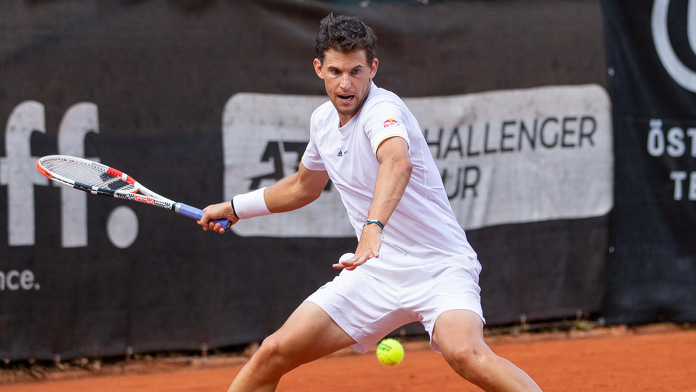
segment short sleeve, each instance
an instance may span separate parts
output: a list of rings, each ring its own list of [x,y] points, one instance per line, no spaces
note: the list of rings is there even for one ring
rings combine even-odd
[[[373,106],[368,116],[365,126],[365,131],[370,141],[370,143],[374,154],[383,141],[392,137],[401,137],[410,145],[410,140],[408,136],[408,130],[405,124],[403,112],[399,106],[393,102],[389,101],[383,101]]]
[[[308,169],[314,171],[321,171],[326,170],[323,162],[316,146],[314,142],[310,139],[302,158],[302,164]]]

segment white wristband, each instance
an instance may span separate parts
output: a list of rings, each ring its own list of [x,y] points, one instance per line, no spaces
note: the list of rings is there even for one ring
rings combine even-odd
[[[241,219],[245,219],[260,216],[268,215],[272,214],[265,202],[264,192],[265,187],[248,193],[237,195],[233,197],[233,204],[236,215]]]

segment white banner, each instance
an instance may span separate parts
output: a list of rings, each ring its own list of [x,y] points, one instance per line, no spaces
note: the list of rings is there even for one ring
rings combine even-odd
[[[593,217],[607,214],[613,206],[613,160],[610,100],[604,89],[597,85],[545,87],[442,97],[408,98],[404,100],[418,120],[440,171],[453,208],[463,228],[471,229],[504,224]],[[242,93],[229,98],[223,114],[224,188],[226,198],[271,184],[296,170],[309,137],[309,123],[311,112],[328,98],[321,96],[297,96]],[[336,189],[330,188],[312,205],[294,212],[257,218],[241,222],[233,228],[237,234],[245,236],[310,237],[349,237],[354,235]]]

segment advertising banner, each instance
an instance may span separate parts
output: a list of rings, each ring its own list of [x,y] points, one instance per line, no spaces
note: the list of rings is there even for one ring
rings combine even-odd
[[[357,243],[335,189],[329,186],[315,203],[303,210],[241,222],[224,236],[204,231],[190,219],[150,206],[86,194],[54,184],[35,171],[36,159],[53,153],[90,158],[122,170],[163,196],[201,208],[276,181],[297,169],[309,136],[307,126],[312,110],[325,100],[325,87],[312,68],[314,40],[321,19],[331,12],[357,15],[376,30],[380,63],[375,83],[402,96],[418,119],[440,171],[454,209],[483,266],[481,281],[484,313],[490,326],[526,321],[559,319],[600,312],[603,297],[613,176],[611,105],[608,96],[600,1],[444,1],[431,4],[388,2],[356,4],[288,0],[71,2],[10,0],[0,2],[0,333],[0,358],[48,360],[173,350],[197,350],[234,346],[261,340],[276,329],[305,298],[337,274],[331,267],[342,253],[354,251]],[[421,326],[408,326],[408,334],[424,333]]]
[[[439,168],[452,205],[462,227],[470,230],[496,225],[605,216],[613,206],[613,176],[612,135],[609,98],[602,86],[545,87],[444,97],[406,98],[405,102],[419,121]],[[296,170],[309,139],[309,121],[312,111],[325,101],[326,97],[256,94],[234,95],[227,103],[223,116],[223,141],[225,148],[225,198],[271,184]],[[307,208],[278,216],[268,216],[242,222],[231,229],[241,236],[300,237],[348,237],[355,234],[343,210],[335,208],[341,203],[337,192],[328,189],[319,200]],[[241,139],[237,137],[250,129],[256,130]],[[242,180],[238,174],[250,173]]]
[[[696,195],[696,62],[696,1],[655,0],[645,2],[623,1],[604,1],[607,30],[607,42],[615,136],[616,176],[616,202],[613,215],[612,250],[608,272],[608,292],[604,308],[609,321],[619,323],[642,323],[664,320],[683,322],[696,320]]]

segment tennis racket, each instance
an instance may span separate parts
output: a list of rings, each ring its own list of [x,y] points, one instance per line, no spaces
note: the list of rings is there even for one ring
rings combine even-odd
[[[204,214],[204,211],[186,204],[170,200],[150,190],[125,173],[97,162],[81,158],[63,155],[50,155],[40,158],[37,162],[37,168],[39,172],[48,178],[64,185],[93,194],[114,197],[120,199],[130,200],[172,210],[177,213],[193,219],[200,220]],[[211,222],[218,223],[226,230],[230,228],[230,222],[226,219],[218,219]]]

